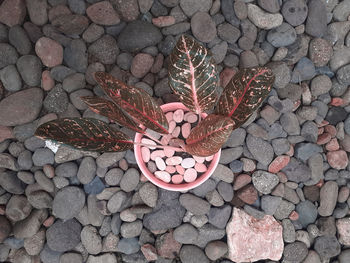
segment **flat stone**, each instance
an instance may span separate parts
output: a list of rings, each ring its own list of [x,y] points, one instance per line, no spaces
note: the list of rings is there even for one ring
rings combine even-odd
[[[18,71],[20,74],[24,82],[29,86],[40,86],[41,74],[42,66],[41,62],[39,58],[33,55],[24,55],[17,60],[16,64]]]
[[[53,201],[53,214],[57,217],[65,220],[70,219],[79,214],[79,213],[82,209],[84,207],[85,201],[85,194],[80,188],[72,186],[68,186],[60,190],[56,195]]]
[[[84,16],[76,14],[66,14],[57,17],[51,21],[52,25],[56,27],[58,30],[67,35],[79,35],[88,27],[89,21],[88,23],[88,18]]]
[[[248,4],[248,17],[258,28],[265,29],[271,29],[277,27],[281,25],[283,21],[283,18],[281,14],[271,14],[264,11],[259,7],[255,5],[251,4]]]
[[[35,51],[36,53],[40,58],[43,64],[48,67],[53,67],[61,64],[63,60],[63,49],[61,45],[56,41],[46,37],[42,37],[36,42],[35,47]]]
[[[296,183],[303,182],[304,182],[310,179],[311,175],[311,171],[308,166],[307,166],[298,160],[294,158],[291,158],[291,159],[287,166],[282,169],[282,173],[283,171],[286,175],[289,181],[298,182]]]
[[[336,182],[332,181],[327,181],[322,187],[320,193],[320,205],[318,209],[318,213],[322,216],[328,216],[332,215],[334,209],[337,201],[338,193],[338,186]]]
[[[274,154],[272,146],[267,142],[260,138],[257,138],[253,136],[249,135],[248,134],[246,141],[248,149],[255,159],[265,165],[269,165],[273,159],[273,154]]]
[[[306,21],[305,32],[310,35],[314,37],[321,37],[325,34],[327,27],[327,15],[325,5],[322,1],[317,0],[313,0],[309,2],[308,7],[308,16]]]
[[[15,194],[22,194],[24,191],[24,185],[22,181],[17,177],[15,172],[13,171],[2,171],[4,172],[0,172],[0,184],[3,189],[10,193]]]
[[[120,23],[120,19],[117,13],[113,8],[112,4],[108,1],[101,1],[103,2],[98,2],[90,6],[86,9],[86,12],[88,16],[94,23],[107,26],[114,25]]]
[[[334,236],[320,236],[322,237],[317,237],[314,244],[314,248],[315,250],[320,256],[322,258],[328,259],[332,257],[335,257],[340,254],[341,250],[341,247],[336,237]]]
[[[6,67],[6,66],[10,65],[15,64],[18,58],[18,54],[15,48],[10,45],[6,43],[0,43],[0,50],[3,55],[1,56],[0,61],[0,68]]]
[[[193,2],[194,1],[188,0],[180,0],[180,6],[185,14],[189,17],[192,17],[196,12],[200,11],[204,12],[208,12],[210,9],[212,5],[212,0],[201,0]]]
[[[28,217],[23,220],[16,223],[13,228],[13,232],[15,237],[21,239],[27,238],[31,237],[38,232],[42,224],[48,216],[48,211],[45,209],[39,209],[41,210],[34,209]]]
[[[194,36],[200,41],[205,43],[209,43],[210,42],[215,38],[216,34],[216,27],[214,22],[208,13],[202,12],[197,12],[191,19],[191,29]]]
[[[252,181],[255,188],[261,193],[266,194],[270,194],[272,190],[279,182],[278,176],[274,174],[264,171],[255,171],[252,175]]]
[[[32,45],[29,38],[27,33],[26,32],[21,26],[17,25],[10,28],[8,33],[9,43],[15,47],[18,52],[22,55],[26,55],[29,54],[32,48]]]
[[[295,26],[301,25],[306,19],[307,17],[308,12],[308,8],[305,2],[301,0],[290,0],[283,3],[283,6],[281,11],[284,18],[290,25]]]
[[[3,1],[0,7],[0,22],[8,26],[9,27],[19,24],[20,26],[23,22],[25,18],[26,14],[26,9],[25,2],[22,0],[6,0],[4,1]]]
[[[239,209],[235,208],[234,207],[232,217],[226,228],[228,239],[228,258],[233,261],[238,262],[250,262],[265,259],[269,259],[278,261],[282,256],[283,250],[282,227],[272,216],[266,215],[263,219],[258,220]]]

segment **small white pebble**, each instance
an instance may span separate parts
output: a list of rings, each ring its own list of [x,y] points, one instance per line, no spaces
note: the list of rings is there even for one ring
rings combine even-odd
[[[171,176],[168,172],[164,171],[157,171],[154,173],[157,178],[167,183],[169,183],[171,180]]]
[[[183,179],[183,176],[179,174],[175,174],[177,175],[173,175],[171,179],[174,184],[178,184],[182,183]]]
[[[179,109],[175,111],[173,115],[173,120],[178,123],[181,123],[183,121],[184,115],[184,111],[181,109]]]
[[[196,115],[192,113],[187,116],[187,120],[185,121],[188,121],[190,123],[195,123],[198,119],[197,115]]]
[[[169,165],[177,165],[181,164],[182,160],[182,157],[178,156],[174,156],[166,159],[166,164]]]
[[[169,123],[172,119],[173,121],[173,112],[167,112],[165,115],[168,122]]]
[[[182,135],[184,138],[188,138],[189,134],[190,136],[191,128],[191,124],[189,123],[184,123],[181,128]]]
[[[158,157],[162,158],[165,157],[165,154],[163,150],[155,150],[157,151],[153,151],[150,155],[151,160],[154,160]]]
[[[172,120],[172,121],[169,122],[169,128],[168,132],[171,134],[174,130],[176,126],[176,122]]]
[[[179,135],[181,130],[182,129],[178,126],[176,127],[175,128],[171,134],[173,134],[171,135],[177,138]]]
[[[191,168],[190,168],[186,170],[184,174],[184,180],[189,183],[195,181],[197,177],[197,171],[195,169]]]
[[[142,147],[141,149],[141,153],[143,161],[146,163],[150,160],[150,149],[147,147]]]
[[[205,160],[209,162],[210,161],[213,159],[214,155],[209,156],[205,157]]]
[[[194,158],[196,162],[200,163],[204,163],[205,159],[205,157],[195,156],[192,157]]]
[[[185,167],[185,169],[194,167],[195,163],[195,160],[192,158],[186,158],[182,160],[181,165],[184,169]]]
[[[166,169],[166,165],[163,159],[159,157],[156,157],[155,161],[156,165],[159,170],[164,171]]]
[[[142,138],[141,141],[141,143],[149,145],[157,145],[155,144],[157,143],[152,140],[146,138]],[[149,146],[148,148],[151,149],[156,149],[156,147]]]

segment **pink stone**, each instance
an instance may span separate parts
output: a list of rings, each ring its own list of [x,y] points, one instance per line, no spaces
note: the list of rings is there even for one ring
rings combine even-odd
[[[140,180],[142,182],[147,182],[148,180],[145,176],[145,175],[141,173]]]
[[[184,176],[184,180],[188,183],[195,181],[197,177],[197,172],[194,168],[190,168],[186,170],[185,171]]]
[[[186,121],[190,123],[195,123],[198,119],[197,115],[191,112],[190,112],[185,120]]]
[[[336,97],[334,99],[333,97],[330,103],[330,105],[335,106],[340,106],[344,104],[344,100],[342,98]]]
[[[326,125],[324,128],[324,131],[330,134],[332,138],[336,136],[337,132],[336,128],[334,126],[330,125]]]
[[[55,86],[55,82],[51,76],[50,71],[46,70],[42,72],[41,86],[45,91],[49,91],[50,90]]]
[[[176,128],[175,126],[175,128],[171,134],[172,136],[177,138],[179,136],[181,129],[178,125]]]
[[[176,165],[176,171],[181,175],[183,175],[185,171],[185,169],[180,165]]]
[[[164,171],[166,169],[166,165],[163,159],[159,157],[156,157],[155,160],[156,165],[159,170]]]
[[[175,111],[173,115],[173,120],[177,123],[181,123],[183,121],[184,115],[184,111],[181,109],[179,109]]]
[[[141,141],[141,143],[148,145],[157,145],[155,144],[157,143],[152,140],[146,138],[142,138]],[[152,150],[155,149],[156,149],[156,147],[148,146],[148,148]]]
[[[174,259],[179,253],[182,245],[174,239],[173,234],[173,230],[170,230],[170,231],[157,238],[157,242],[155,244],[157,251],[159,256],[168,259]]]
[[[171,134],[167,134],[167,135],[162,136],[161,140],[160,140],[163,145],[168,145],[169,142],[172,137]]]
[[[160,27],[164,27],[169,26],[175,24],[175,18],[172,16],[159,16],[161,17],[154,18],[153,17],[152,22],[155,26]]]
[[[117,13],[114,9],[112,5],[109,1],[102,1],[89,6],[86,10],[87,15],[93,22],[97,24],[109,26],[110,25],[114,25],[120,23],[120,19]]]
[[[293,221],[295,221],[299,219],[299,215],[296,211],[292,211],[289,216],[289,219]]]
[[[220,74],[220,81],[221,85],[220,86],[224,88],[229,82],[235,74],[237,71],[235,69],[226,67]]]
[[[283,169],[289,163],[290,159],[290,157],[285,155],[281,155],[281,156],[276,157],[270,164],[268,168],[268,171],[271,173],[276,173]]]
[[[250,176],[246,174],[241,174],[237,176],[234,182],[233,190],[237,190],[247,185],[251,182],[251,176]]]
[[[183,179],[183,175],[179,174],[175,174],[177,175],[173,175],[171,179],[174,184],[178,184],[182,183]]]
[[[327,159],[330,166],[335,169],[344,169],[347,167],[348,163],[348,158],[347,153],[343,150],[339,150],[335,151],[329,152],[327,154]]]
[[[339,144],[337,138],[332,138],[326,145],[325,147],[327,151],[335,151],[339,149]]]
[[[158,256],[157,257],[157,252],[154,246],[150,244],[145,244],[141,246],[141,250],[147,261],[153,261],[157,260]]]
[[[175,153],[175,151],[174,150],[169,148],[165,148],[164,151],[166,157],[172,157]]]
[[[195,160],[192,158],[186,158],[182,160],[181,165],[181,166],[185,168],[185,169],[194,167],[195,163]]]
[[[165,172],[166,171],[171,174],[175,173],[176,171],[176,170],[175,166],[171,166],[167,165],[169,166],[166,166]]]
[[[60,44],[56,41],[46,37],[42,37],[36,42],[35,47],[35,51],[38,56],[41,60],[44,65],[48,67],[54,67],[58,65],[62,64],[63,58],[63,48],[61,44]]]
[[[294,149],[293,145],[290,145],[290,148],[288,152],[286,152],[286,155],[291,156],[295,155],[294,154]]]
[[[26,14],[26,7],[24,1],[25,0],[4,0],[0,6],[0,22],[10,27],[19,24],[20,26],[23,22],[25,18]]]
[[[150,154],[151,156],[150,151],[150,149],[146,147],[142,147],[141,149],[141,153],[143,161],[146,163],[150,160]]]
[[[5,126],[0,125],[0,142],[1,142],[7,139],[14,138],[14,136],[13,131],[11,127]]]
[[[154,62],[154,58],[149,54],[145,53],[139,53],[133,58],[130,70],[133,75],[137,78],[141,78],[145,76],[150,70]]]
[[[200,163],[204,163],[205,159],[205,157],[195,156],[192,157],[194,158],[196,162]]]
[[[47,229],[49,227],[54,223],[55,219],[53,216],[51,216],[47,218],[43,223],[43,224]]]
[[[281,258],[284,249],[284,245],[282,235],[282,226],[270,215],[266,215],[261,219],[259,220],[249,215],[242,210],[234,208],[232,217],[226,227],[228,248],[228,258],[235,262],[252,262],[265,259],[269,259],[277,261]]]
[[[173,112],[167,112],[165,115],[168,122],[171,123],[169,122],[173,120]]]
[[[323,145],[327,143],[331,140],[331,135],[329,133],[325,132],[324,133],[318,136],[317,143],[319,145]]]
[[[126,158],[125,160],[124,158],[120,160],[118,164],[119,168],[123,170],[124,171],[128,170],[128,164],[126,160]]]
[[[182,136],[185,138],[187,138],[189,135],[191,131],[191,124],[189,123],[184,123],[181,128]]]
[[[250,172],[255,170],[256,169],[256,165],[254,161],[250,159],[246,158],[241,158],[241,160],[243,164],[243,171],[246,172]]]
[[[342,218],[337,220],[336,224],[339,236],[339,242],[344,245],[349,247],[350,243],[350,217],[345,217],[347,218]]]
[[[171,177],[169,173],[165,171],[157,171],[154,173],[157,178],[167,183],[169,183],[171,181]]]
[[[209,162],[213,159],[214,155],[209,156],[205,157],[205,160]]]
[[[318,127],[318,135],[319,135],[323,134],[324,130],[324,127],[320,127],[319,129]]]
[[[166,156],[165,155],[164,150],[155,150],[157,151],[153,151],[150,155],[150,157],[153,161],[154,160],[158,157],[162,158]]]
[[[172,156],[174,157],[170,157],[166,159],[166,164],[169,165],[177,165],[181,164],[182,160],[182,157],[178,156]]]
[[[172,121],[169,121],[169,128],[168,132],[171,134],[174,130],[176,127],[176,122],[174,120],[170,120]]]
[[[207,168],[205,164],[201,163],[196,163],[194,167],[197,172],[199,173],[206,172],[207,170]]]

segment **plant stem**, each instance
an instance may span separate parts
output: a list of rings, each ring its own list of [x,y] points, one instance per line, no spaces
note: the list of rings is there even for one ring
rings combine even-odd
[[[184,152],[184,150],[180,148],[166,145],[154,145],[150,144],[136,143],[136,142],[133,144],[138,145],[150,148],[156,148],[167,149],[165,148],[171,149],[178,152]]]

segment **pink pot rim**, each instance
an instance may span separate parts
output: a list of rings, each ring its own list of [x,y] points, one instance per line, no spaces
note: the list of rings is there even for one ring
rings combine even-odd
[[[200,185],[206,181],[213,173],[218,165],[221,154],[221,149],[215,154],[208,168],[208,170],[197,179],[193,182],[190,183],[174,184],[167,183],[159,179],[152,173],[148,169],[146,165],[143,161],[141,154],[141,145],[134,145],[134,152],[137,163],[141,171],[146,178],[154,184],[159,187],[167,190],[174,191],[186,191],[194,188]],[[187,107],[185,107],[182,103],[178,102],[175,102],[166,104],[160,106],[164,113],[172,111],[179,109],[182,109],[186,111],[189,111]],[[142,133],[136,133],[134,141],[136,142],[140,142],[142,138]],[[204,117],[207,115],[203,112],[202,115]]]

